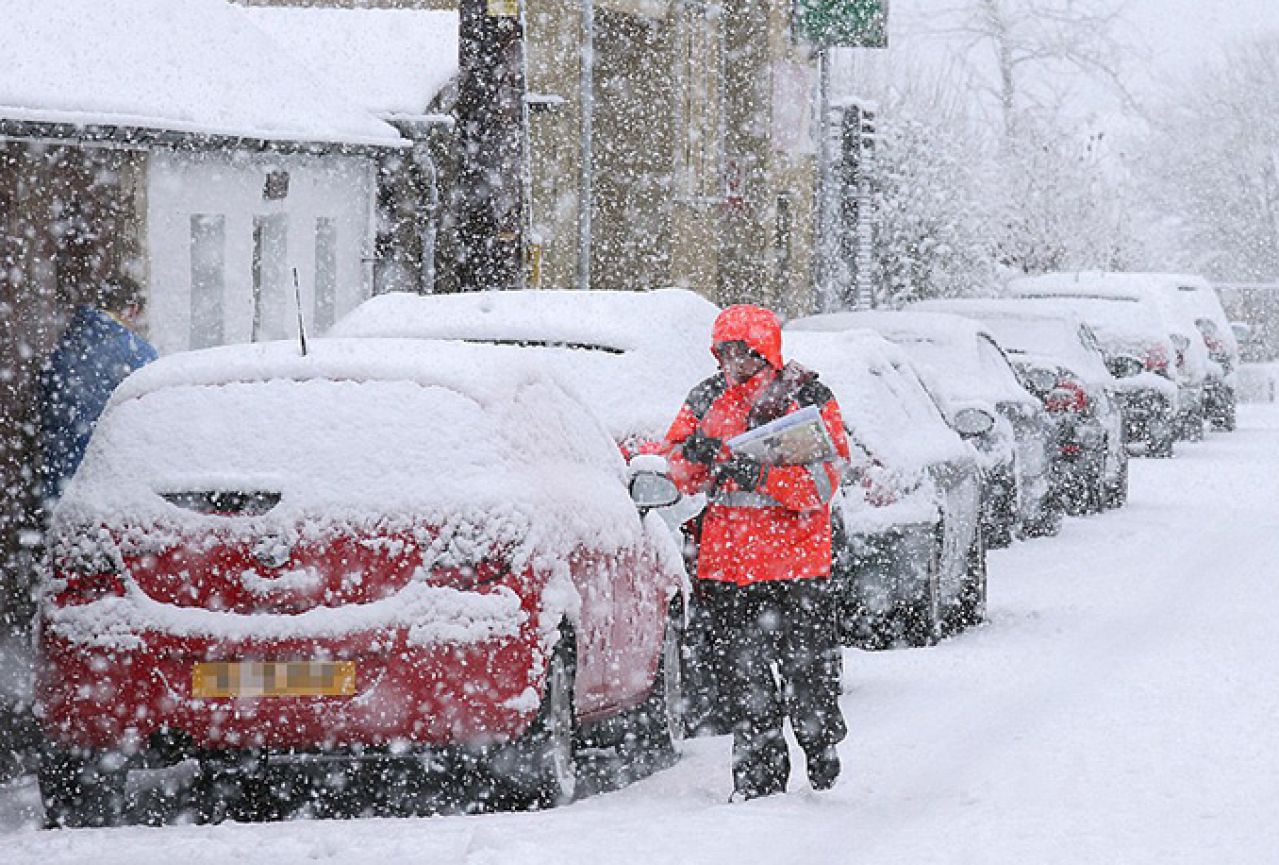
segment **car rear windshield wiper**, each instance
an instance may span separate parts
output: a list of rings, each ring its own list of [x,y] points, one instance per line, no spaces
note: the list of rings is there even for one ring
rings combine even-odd
[[[279,492],[261,491],[196,490],[187,491],[160,493],[161,497],[175,506],[202,514],[237,516],[256,516],[266,513],[279,503],[281,496]]]
[[[489,339],[467,338],[460,341],[475,344],[480,344],[506,346],[544,348],[562,348],[574,350],[594,351],[615,354],[625,354],[624,350],[618,348],[596,344],[557,340],[517,339]]]

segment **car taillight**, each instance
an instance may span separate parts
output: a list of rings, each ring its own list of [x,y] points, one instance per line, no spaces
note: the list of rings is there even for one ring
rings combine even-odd
[[[63,584],[61,589],[54,593],[51,601],[57,606],[69,606],[82,605],[108,597],[123,597],[125,593],[123,577],[120,572],[112,570],[98,570],[86,572],[58,572],[57,577]]]
[[[1144,356],[1145,366],[1148,371],[1164,374],[1167,374],[1168,368],[1168,355],[1163,345],[1154,345],[1147,349]]]
[[[1082,386],[1075,382],[1063,379],[1046,397],[1044,403],[1047,410],[1051,412],[1064,412],[1083,413],[1087,411],[1088,401],[1086,392]]]
[[[453,566],[437,566],[429,569],[426,579],[430,584],[444,586],[464,590],[469,590],[500,580],[508,574],[509,568],[505,562],[497,559],[486,559],[479,562]]]

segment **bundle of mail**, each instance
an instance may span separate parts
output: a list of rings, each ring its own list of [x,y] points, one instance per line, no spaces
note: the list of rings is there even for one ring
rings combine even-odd
[[[825,462],[836,459],[838,455],[818,408],[814,406],[808,406],[728,440],[727,444],[734,453],[751,456],[768,465],[792,465]]]

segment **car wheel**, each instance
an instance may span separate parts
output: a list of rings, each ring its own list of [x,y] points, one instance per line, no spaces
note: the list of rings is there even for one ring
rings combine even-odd
[[[940,592],[940,582],[942,529],[939,525],[935,538],[925,577],[921,582],[919,594],[901,609],[897,617],[897,624],[906,644],[915,647],[933,646],[941,636],[942,618]]]
[[[957,632],[979,624],[985,620],[987,604],[987,570],[986,549],[981,532],[975,532],[966,557],[966,565],[965,578],[958,605],[953,630]]]
[[[1107,509],[1114,509],[1122,507],[1127,502],[1129,482],[1128,478],[1129,472],[1128,460],[1125,456],[1122,463],[1118,478],[1105,484],[1103,496],[1103,506]]]
[[[1015,520],[1015,494],[1010,492],[1007,496],[1003,496],[994,504],[989,513],[984,513],[981,528],[985,536],[984,541],[987,548],[1002,548],[1011,545],[1014,536],[1013,527]]]
[[[1104,452],[1099,459],[1095,462],[1093,470],[1089,473],[1087,484],[1086,502],[1087,506],[1086,513],[1093,514],[1100,513],[1106,509],[1106,497],[1107,483],[1105,477],[1105,457]]]
[[[1218,409],[1213,412],[1211,420],[1214,429],[1225,431],[1234,431],[1237,425],[1236,408],[1236,401],[1233,395],[1224,399]]]
[[[677,595],[670,604],[652,693],[640,711],[638,719],[639,733],[642,743],[649,751],[667,755],[673,754],[684,737],[684,686],[682,649],[683,637],[683,603]]]
[[[38,782],[46,816],[46,826],[50,828],[111,826],[119,823],[124,813],[126,772],[123,768],[110,765],[119,757],[110,753],[82,751],[48,747],[41,756],[38,772]]]
[[[1175,432],[1173,424],[1168,422],[1152,423],[1149,429],[1148,455],[1155,458],[1171,458],[1174,454]]]
[[[1041,504],[1039,511],[1023,526],[1022,537],[1049,537],[1056,536],[1060,531],[1064,522],[1065,510],[1062,503],[1046,498]]]
[[[1185,438],[1190,441],[1201,441],[1204,437],[1204,425],[1205,415],[1202,408],[1192,412],[1186,419],[1185,432]]]
[[[572,801],[576,791],[576,725],[574,708],[575,638],[570,630],[564,629],[548,664],[544,694],[538,713],[521,738],[496,750],[489,760],[489,771],[499,791],[499,798],[516,807],[549,808]]]

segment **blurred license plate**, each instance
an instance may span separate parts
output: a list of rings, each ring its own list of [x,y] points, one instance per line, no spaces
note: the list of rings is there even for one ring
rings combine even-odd
[[[347,696],[355,694],[356,662],[282,661],[260,662],[204,662],[194,664],[192,675],[192,695],[197,698],[268,697],[283,696]]]

